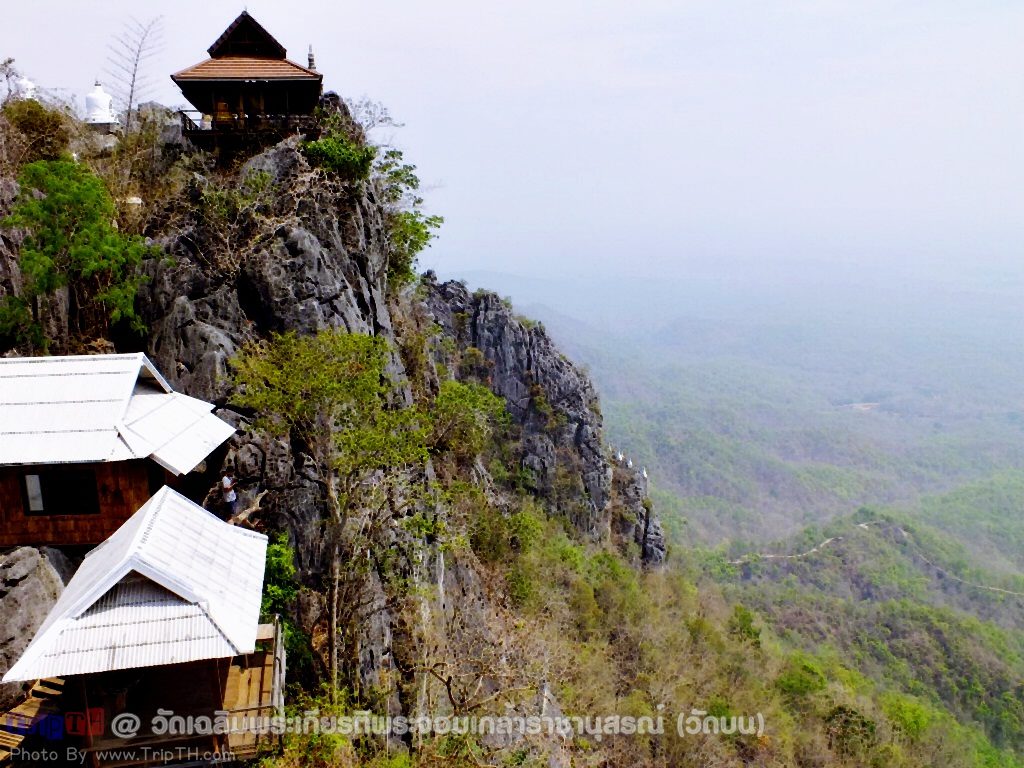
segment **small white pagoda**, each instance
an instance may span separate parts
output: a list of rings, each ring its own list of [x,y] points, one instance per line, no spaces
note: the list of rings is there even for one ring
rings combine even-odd
[[[119,126],[119,121],[112,108],[113,97],[104,91],[101,84],[97,79],[93,90],[86,97],[86,113],[85,122],[96,131],[100,133],[113,133]]]

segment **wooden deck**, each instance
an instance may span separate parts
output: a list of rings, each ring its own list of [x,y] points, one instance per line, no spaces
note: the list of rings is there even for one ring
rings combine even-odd
[[[246,656],[247,667],[232,665],[229,671],[222,708],[238,717],[270,717],[274,715],[275,684],[275,647]],[[241,758],[255,755],[266,737],[252,731],[230,732],[227,741],[228,751]],[[273,632],[273,625],[262,625],[269,628]]]

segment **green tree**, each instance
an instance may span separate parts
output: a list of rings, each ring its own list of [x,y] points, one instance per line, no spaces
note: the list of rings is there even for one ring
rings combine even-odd
[[[418,489],[406,481],[407,471],[420,468],[427,458],[425,417],[416,410],[388,407],[393,388],[385,372],[390,348],[382,338],[331,329],[308,337],[289,332],[246,345],[233,360],[237,392],[231,402],[255,412],[254,425],[272,434],[290,438],[297,449],[309,453],[327,496],[330,518],[325,534],[331,552],[329,596],[328,664],[332,691],[339,688],[338,627],[357,621],[365,558],[358,557],[388,519],[416,502]],[[343,585],[341,563],[344,555],[349,564]],[[346,528],[351,517],[359,518],[354,532]],[[350,646],[351,656],[359,650]]]
[[[122,236],[112,224],[116,214],[114,203],[102,181],[83,166],[70,161],[35,161],[24,167],[19,177],[20,193],[11,215],[2,222],[2,226],[25,229],[26,235],[20,251],[19,263],[24,282],[22,293],[15,297],[7,297],[0,311],[0,334],[38,347],[46,344],[40,321],[41,299],[66,286],[68,292],[68,333],[79,336],[104,335],[112,323],[127,319],[137,331],[144,328],[135,311],[134,303],[140,277],[136,269],[148,249],[141,237]]]
[[[882,698],[883,710],[896,729],[899,735],[912,743],[918,741],[926,731],[935,718],[934,712],[928,705],[913,697],[895,692],[888,692]]]
[[[432,411],[432,431],[430,437],[430,447],[433,452],[449,452],[459,459],[468,459],[481,453],[496,432],[508,424],[508,417],[505,401],[483,385],[450,380],[442,383]]]
[[[261,614],[266,620],[274,615],[287,613],[298,592],[298,585],[296,579],[296,568],[294,562],[294,550],[289,546],[287,535],[282,533],[274,537],[267,547],[263,595],[261,603]]]
[[[380,158],[373,169],[387,214],[386,221],[388,227],[389,251],[388,275],[391,288],[400,288],[415,279],[416,256],[431,244],[444,220],[441,216],[425,214],[422,210],[423,199],[418,193],[420,181],[415,172],[415,166],[405,162],[402,151],[390,147]]]
[[[66,155],[70,139],[69,116],[59,109],[48,107],[34,99],[15,99],[5,103],[0,111],[14,129],[20,133],[24,140],[23,154],[20,159],[26,164],[42,160],[58,160]]]
[[[340,114],[335,113],[322,117],[322,134],[318,139],[304,142],[300,147],[310,163],[335,174],[345,181],[363,181],[369,177],[377,154],[377,148],[366,143],[365,137],[359,129]]]
[[[782,673],[775,682],[781,692],[795,699],[806,697],[824,689],[827,683],[827,678],[817,662],[804,654],[796,653],[791,658]]]
[[[389,232],[390,256],[388,273],[392,286],[397,288],[407,284],[415,278],[416,262],[418,256],[432,241],[436,236],[436,232],[444,222],[443,217],[436,215],[427,215],[418,209],[393,212],[389,218]]]
[[[290,619],[299,590],[294,549],[290,546],[287,534],[280,533],[272,537],[267,549],[263,593],[261,603],[261,616],[263,621],[269,621],[276,615],[280,617],[285,645],[288,653],[289,665],[293,667],[308,665],[311,660],[309,637]]]
[[[761,645],[761,640],[760,636],[761,630],[754,625],[754,614],[745,606],[738,604],[734,606],[733,614],[729,622],[728,627],[730,634],[744,642],[748,642],[758,649]]]

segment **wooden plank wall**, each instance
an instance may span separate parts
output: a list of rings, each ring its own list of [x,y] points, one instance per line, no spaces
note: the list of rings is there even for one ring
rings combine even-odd
[[[22,491],[22,475],[33,470],[28,467],[0,467],[0,548],[24,545],[42,545],[65,546],[94,545],[103,541],[151,497],[149,469],[145,460],[113,463],[101,463],[90,465],[95,471],[100,514],[62,514],[30,515],[25,513]]]

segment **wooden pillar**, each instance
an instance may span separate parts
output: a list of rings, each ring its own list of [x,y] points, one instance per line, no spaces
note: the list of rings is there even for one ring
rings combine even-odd
[[[211,718],[215,717],[214,712],[219,709],[224,709],[224,703],[225,693],[224,686],[221,681],[221,675],[220,671],[221,659],[213,659],[213,688],[214,708],[211,712]],[[226,751],[228,748],[228,734],[221,735],[214,732],[212,735],[212,746],[214,752]],[[223,738],[223,750],[218,747]],[[229,666],[231,660],[227,660]]]
[[[94,743],[91,727],[91,719],[89,715],[89,702],[85,682],[86,676],[79,677],[86,727],[86,748],[89,754],[90,765],[94,768],[99,768],[99,761],[97,753],[92,750]]]

